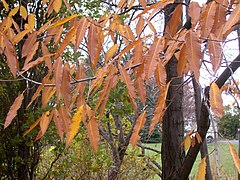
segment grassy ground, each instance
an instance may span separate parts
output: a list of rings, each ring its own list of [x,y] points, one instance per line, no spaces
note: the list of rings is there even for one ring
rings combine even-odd
[[[222,143],[218,143],[219,164],[220,170],[221,175],[223,180],[228,179],[237,179],[237,171],[235,167],[234,166],[231,154],[230,155],[229,147],[228,143],[220,142]],[[217,176],[216,172],[215,159],[215,153],[214,149],[215,149],[214,143],[210,143],[209,145],[208,143],[208,148],[210,160],[211,167],[214,178],[215,179],[219,179]],[[190,175],[190,179],[196,179],[196,175],[198,170],[198,165],[200,162],[200,155],[198,155],[197,159],[194,165]],[[159,150],[161,146],[161,144],[146,144],[146,146],[158,149]],[[151,151],[147,151],[145,152],[150,155],[154,155],[157,154]],[[161,159],[160,157],[157,159],[158,163],[161,163]],[[234,146],[237,151],[238,146],[239,145],[234,145]],[[160,178],[155,178],[158,179]]]

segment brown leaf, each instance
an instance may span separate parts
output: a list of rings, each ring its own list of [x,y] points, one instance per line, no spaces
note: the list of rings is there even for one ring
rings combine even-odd
[[[66,108],[70,108],[71,91],[70,80],[70,67],[68,63],[65,63],[63,69],[62,82],[61,87],[61,91],[64,101],[64,105],[65,103]]]
[[[36,53],[36,51],[37,51],[39,46],[39,42],[37,42],[34,44],[33,45],[29,50],[30,50],[28,55],[27,56],[26,61],[25,59],[24,65],[28,64],[33,58]]]
[[[121,76],[123,82],[125,82],[128,92],[130,96],[130,100],[135,113],[136,113],[137,107],[137,105],[135,101],[136,97],[136,94],[133,82],[130,77],[126,70],[125,69],[125,68],[120,65],[119,64],[119,69]]]
[[[130,142],[133,147],[134,148],[135,148],[140,138],[139,133],[142,128],[143,128],[146,121],[146,111],[144,111],[137,119],[132,132],[132,135],[129,142]]]
[[[62,5],[62,0],[54,0],[53,4],[53,8],[56,13],[58,13],[59,12]]]
[[[48,82],[50,75],[50,73],[48,74],[43,78],[42,83],[37,89],[33,96],[32,97],[30,102],[27,107],[28,109],[31,104],[32,104],[33,100],[34,102],[44,87],[44,85]]]
[[[90,142],[91,145],[95,153],[96,153],[98,149],[100,136],[99,135],[98,125],[99,123],[97,121],[96,117],[92,116],[90,116],[89,119],[89,121],[87,125],[87,129],[88,135]]]
[[[211,33],[209,36],[208,45],[210,59],[212,64],[212,68],[215,73],[219,68],[221,64],[222,58],[222,52],[221,43],[217,41],[217,39],[215,35]]]
[[[79,46],[81,43],[85,34],[87,29],[88,29],[89,23],[86,17],[84,15],[79,22],[79,24],[76,31],[76,41],[74,51],[76,52],[79,47]]]
[[[198,2],[194,2],[192,1],[189,6],[188,13],[189,11],[189,15],[191,18],[192,27],[194,28],[196,25],[200,16],[201,10],[200,6],[199,6]]]
[[[41,43],[41,47],[43,56],[46,57],[45,60],[45,62],[50,72],[51,71],[52,71],[53,66],[52,65],[51,58],[46,56],[51,54],[50,53],[48,50],[47,46],[42,42]]]
[[[100,54],[97,53],[99,53],[98,48],[98,27],[93,24],[91,24],[90,27],[88,34],[88,43],[87,45],[90,58],[91,65],[96,64],[95,62],[96,60],[95,61],[96,57],[98,60],[98,58]]]
[[[222,34],[224,35],[225,38],[231,31],[233,26],[237,24],[240,20],[240,3],[238,3],[238,4],[233,11],[227,21],[223,29],[223,30]]]
[[[154,112],[154,116],[151,122],[149,129],[149,134],[151,134],[155,127],[155,126],[157,123],[162,121],[162,118],[164,114],[166,104],[165,103],[168,91],[171,81],[169,82],[168,82],[166,86],[161,88],[160,91],[160,95],[159,95],[155,111]]]
[[[183,44],[183,46],[181,48],[178,60],[178,66],[177,68],[178,72],[178,76],[182,76],[185,71],[187,64],[187,55],[186,44]]]
[[[54,70],[54,76],[56,84],[57,96],[57,98],[58,102],[61,98],[61,89],[62,79],[63,69],[62,64],[62,60],[63,59],[59,58],[57,60],[56,58],[54,65],[53,64],[54,68],[53,66]]]
[[[57,131],[57,132],[62,142],[64,134],[63,125],[63,120],[62,120],[60,115],[57,109],[55,108],[54,107],[53,112],[54,117],[53,120],[54,121]]]
[[[36,60],[24,65],[24,66],[20,72],[18,73],[21,74],[22,74],[27,71],[31,68],[37,65],[45,60],[45,58],[51,57],[53,55],[51,54],[49,55],[48,55],[41,57],[37,58]]]
[[[144,67],[145,68],[146,80],[148,81],[154,74],[155,70],[157,66],[157,63],[159,60],[160,53],[163,52],[164,45],[165,43],[163,38],[155,38],[153,43],[149,50],[148,54],[146,55]]]
[[[201,31],[201,35],[203,38],[207,38],[209,35],[212,29],[214,24],[216,11],[217,7],[217,3],[215,1],[211,1],[207,6],[205,6],[203,13],[201,15],[200,19]]]
[[[202,143],[202,139],[199,133],[200,132],[196,132],[196,137],[199,144]]]
[[[76,31],[76,27],[72,27],[66,34],[65,38],[60,45],[60,46],[56,52],[56,54],[54,58],[56,58],[62,55],[63,52],[66,47],[67,46],[68,46],[70,42]]]
[[[144,83],[144,78],[143,80],[142,76],[137,76],[135,80],[136,88],[140,101],[144,104],[146,103],[146,87]]]
[[[138,22],[136,26],[136,30],[137,36],[141,36],[140,35],[143,29],[145,21],[144,21],[143,17],[139,17],[139,18]]]
[[[211,85],[210,90],[210,104],[212,112],[218,117],[221,118],[223,114],[224,109],[223,105],[223,101],[221,96],[221,92],[216,83],[214,81]]]
[[[231,143],[229,143],[229,146],[230,150],[234,163],[234,164],[238,171],[239,174],[240,172],[240,160],[236,151]]]
[[[223,6],[223,5],[219,3],[221,2],[217,3],[217,7],[215,17],[214,25],[212,29],[212,33],[214,33],[219,40],[221,40],[223,36],[222,33],[223,28],[225,23],[226,23],[226,10],[227,6]],[[223,1],[228,1],[226,0],[220,0]]]
[[[45,108],[47,105],[52,96],[54,95],[56,91],[56,87],[44,87],[44,89],[42,91],[42,108]]]
[[[197,34],[195,33],[191,30],[189,30],[185,37],[187,54],[187,58],[189,63],[189,67],[192,72],[194,72],[194,75],[197,82],[199,82],[200,70],[200,66],[201,52],[201,46],[199,41],[198,40]]]
[[[36,138],[35,137],[35,141],[39,140],[45,133],[51,120],[52,116],[48,110],[47,112],[43,113],[43,114],[40,121],[40,130]]]
[[[79,15],[80,14],[75,14],[70,16],[69,16],[63,19],[59,20],[51,25],[51,26],[48,27],[48,29],[56,27],[66,23],[67,22],[74,18],[78,17]]]
[[[28,50],[30,50],[36,42],[37,38],[37,34],[38,33],[34,32],[32,33],[31,33],[25,41],[23,45],[22,52],[22,57],[26,57],[29,53],[32,53]]]
[[[182,6],[180,3],[175,9],[173,12],[173,14],[169,22],[167,23],[166,28],[166,35],[168,39],[172,39],[180,26],[182,22]]]
[[[157,84],[159,89],[160,89],[166,86],[167,75],[165,66],[160,62],[158,64],[157,62],[157,67],[155,71],[154,77],[155,77],[156,84]]]
[[[187,134],[185,138],[184,145],[185,150],[188,150],[190,148],[191,144],[191,138],[189,134]]]
[[[22,102],[24,98],[23,94],[24,92],[18,96],[14,101],[8,112],[4,125],[4,129],[8,127],[11,123],[14,118],[17,114],[18,109],[21,107]]]
[[[16,51],[12,43],[8,40],[6,36],[2,37],[5,39],[3,39],[5,46],[5,54],[7,58],[7,63],[9,67],[12,74],[13,74],[14,78],[16,78],[16,73],[18,68],[17,67],[17,63],[18,59],[17,61]]]

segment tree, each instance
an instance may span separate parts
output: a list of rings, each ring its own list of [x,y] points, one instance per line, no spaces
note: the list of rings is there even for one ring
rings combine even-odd
[[[218,125],[218,130],[220,134],[227,138],[231,138],[235,139],[237,135],[238,129],[240,127],[239,116],[239,111],[232,112],[231,108],[228,106],[226,107],[225,107],[223,116],[219,122]]]
[[[163,179],[187,179],[200,147],[209,127],[209,107],[216,116],[222,117],[223,109],[220,89],[229,77],[239,66],[239,55],[226,69],[205,91],[205,96],[202,100],[200,116],[195,138],[186,155],[182,145],[184,128],[182,102],[183,96],[183,84],[188,80],[183,77],[193,76],[199,85],[200,67],[208,62],[203,59],[201,46],[205,46],[208,50],[212,72],[216,73],[221,65],[222,55],[221,44],[225,42],[228,35],[239,22],[239,15],[240,4],[236,1],[208,1],[202,8],[195,2],[176,1],[172,0],[154,2],[121,0],[116,2],[101,1],[102,16],[92,18],[85,14],[72,14],[73,5],[64,0],[38,1],[39,9],[35,14],[21,4],[13,4],[9,5],[3,0],[4,16],[1,23],[0,42],[2,62],[12,75],[7,81],[21,81],[22,85],[8,112],[4,125],[5,129],[14,125],[17,118],[24,119],[24,114],[18,114],[28,108],[33,108],[37,101],[43,112],[25,135],[40,123],[40,130],[35,139],[36,142],[44,135],[52,118],[60,138],[68,147],[77,133],[81,122],[86,128],[93,150],[97,152],[100,140],[100,134],[111,146],[114,164],[109,170],[108,179],[117,179],[129,142],[135,147],[139,139],[139,132],[144,126],[148,109],[146,105],[146,87],[150,82],[155,81],[159,89],[159,95],[150,126],[149,135],[154,129],[156,124],[162,123],[162,171]],[[123,102],[131,107],[127,114],[127,118],[131,123],[131,129],[124,129],[122,125],[124,118],[118,114],[114,114],[115,107],[120,108],[114,104],[116,102]],[[119,90],[123,85],[129,95],[113,102],[113,108],[109,105],[111,94]],[[162,30],[156,29],[156,23],[152,23],[157,16],[164,18]],[[187,21],[183,26],[183,6],[187,8],[186,17]],[[115,129],[112,128],[111,122],[114,123]],[[63,14],[58,12],[65,9]],[[230,15],[227,20],[225,14]],[[103,119],[109,119],[105,123]]]

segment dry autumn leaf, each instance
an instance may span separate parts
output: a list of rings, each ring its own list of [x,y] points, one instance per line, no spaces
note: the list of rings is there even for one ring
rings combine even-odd
[[[4,124],[4,129],[8,127],[11,123],[14,118],[17,114],[18,109],[21,107],[23,99],[24,99],[23,93],[18,96],[14,101],[8,112],[7,117]]]
[[[142,128],[143,128],[146,121],[146,111],[144,111],[137,119],[133,129],[132,135],[129,142],[130,142],[134,149],[136,147],[137,143],[140,138],[139,133]]]
[[[221,92],[216,83],[214,81],[211,85],[210,90],[210,106],[212,111],[217,117],[221,118],[224,110],[222,97],[221,96]]]
[[[234,163],[234,164],[238,171],[239,174],[240,172],[240,160],[236,151],[231,143],[229,143],[229,146],[230,150]]]
[[[198,167],[198,169],[197,180],[205,180],[206,168],[206,157],[205,157],[203,158],[202,158],[200,163]]]
[[[67,132],[66,142],[66,146],[69,146],[71,142],[77,133],[80,126],[80,124],[82,117],[84,113],[83,111],[84,109],[84,105],[82,105],[77,109],[76,113],[73,116],[69,129]]]

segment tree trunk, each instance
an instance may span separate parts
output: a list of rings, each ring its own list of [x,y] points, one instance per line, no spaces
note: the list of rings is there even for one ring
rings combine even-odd
[[[163,179],[176,179],[179,173],[178,171],[182,165],[185,155],[183,147],[181,144],[183,141],[184,128],[183,111],[182,105],[183,89],[182,82],[183,84],[183,77],[178,77],[177,70],[177,61],[174,56],[169,62],[166,67],[167,73],[167,81],[172,80],[168,92],[166,104],[167,108],[163,120],[162,145],[162,168],[163,172],[162,173]]]
[[[201,101],[201,90],[199,85],[196,81],[194,77],[192,80],[194,89],[195,106],[195,115],[197,123],[197,127],[199,127],[200,121],[200,117]],[[203,142],[200,148],[201,158],[206,157],[206,177],[205,175],[206,180],[212,180],[213,178],[212,176],[210,163],[208,154],[208,150],[207,146],[206,139],[203,139]]]

